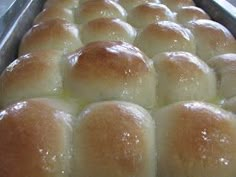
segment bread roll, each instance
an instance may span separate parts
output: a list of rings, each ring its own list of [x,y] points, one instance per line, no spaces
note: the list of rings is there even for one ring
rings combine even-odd
[[[67,57],[65,68],[64,86],[73,98],[78,98],[87,102],[92,102],[104,100],[123,100],[136,103],[148,108],[152,107],[155,103],[155,97],[156,77],[152,61],[145,56],[139,49],[127,43],[116,41],[112,42],[112,41],[92,42]]]
[[[35,51],[41,50],[52,49],[63,51],[65,53],[71,52],[72,51],[82,46],[79,36],[79,32],[77,27],[75,25],[68,22],[64,20],[59,19],[56,19],[48,21],[33,26],[24,36],[21,42],[19,52],[19,56]]]
[[[78,7],[79,1],[80,0],[47,0],[44,5],[44,8],[52,7],[56,7],[57,5],[57,7],[66,8],[70,8],[70,9]]]
[[[62,91],[62,76],[60,70],[60,65],[62,54],[61,52],[50,50],[46,51],[40,51],[28,54],[20,57],[11,63],[3,72],[0,76],[0,107],[6,105],[15,101],[20,100],[27,98],[43,96],[56,95],[60,94]]]
[[[199,56],[206,61],[213,57],[217,55],[228,53],[234,53],[236,50],[236,42],[232,34],[225,27],[218,23],[210,20],[203,19],[199,19],[199,20],[189,22],[187,26],[190,28],[195,36],[196,43],[197,47],[197,55]]]
[[[218,83],[219,91],[219,95],[224,97],[229,98],[235,96],[236,96],[236,53],[231,53],[233,54],[225,54],[217,56],[214,57],[207,61],[212,68],[214,68],[216,73],[218,77]]]
[[[236,116],[217,107],[203,102],[181,102],[168,106],[158,111],[153,115],[156,122],[157,161],[157,176],[161,177],[235,177],[236,171],[235,167],[236,165]]]
[[[204,19],[210,19],[210,18],[205,11],[200,8],[199,8],[195,6],[183,6],[185,7],[181,7],[177,12],[176,18],[178,22],[178,23],[183,24],[187,23],[188,22],[193,20]]]
[[[168,6],[171,10],[176,12],[176,10],[177,12],[179,8],[186,6],[194,6],[195,4],[193,0],[162,0],[162,3]]]
[[[224,100],[223,105],[222,103],[223,108],[232,112],[236,114],[236,96],[231,98],[230,99]]]
[[[216,78],[213,70],[209,68],[207,64],[194,55],[186,52],[165,52],[167,53],[162,53],[158,55],[153,58],[154,64],[157,74],[158,82],[157,91],[158,105],[164,105],[180,101],[195,100],[212,100],[216,95]]]
[[[164,4],[150,3],[144,3],[146,4],[142,4],[132,9],[129,13],[127,18],[129,23],[134,26],[138,28],[143,28],[150,24],[155,23],[159,21],[165,21],[163,20],[170,21],[174,21],[174,15],[170,9],[165,5]]]
[[[37,16],[34,20],[34,24],[40,24],[38,23],[43,22],[54,19],[62,19],[72,23],[74,22],[74,15],[72,11],[72,10],[64,8],[58,7],[52,7],[54,6],[50,7],[46,9],[45,9],[37,15]]]
[[[125,20],[127,15],[127,13],[122,6],[121,6],[117,3],[111,0],[89,0],[91,1],[87,1],[81,4],[75,12],[75,19],[78,24],[84,24],[90,21],[95,19],[104,17],[109,18],[119,18],[123,20]]]
[[[57,105],[63,104],[65,103],[57,103],[53,104],[54,101],[49,101],[46,99],[34,99],[32,100],[23,101],[9,106],[0,112],[0,176],[4,177],[67,177],[70,172],[70,168],[69,163],[72,155],[71,150],[72,130],[70,124],[72,116],[60,109],[56,109]]]
[[[82,112],[74,124],[74,153],[73,155],[74,159],[72,176],[81,177],[95,176],[100,177],[155,177],[156,167],[155,145],[154,136],[155,132],[154,129],[155,125],[149,113],[139,106],[130,103],[109,101],[107,102],[96,103],[89,106]]]
[[[137,6],[143,4],[147,3],[151,2],[149,3],[154,3],[158,4],[161,2],[158,0],[118,0],[118,1],[127,11],[131,10]]]
[[[91,21],[84,25],[81,30],[81,39],[84,44],[95,41],[122,41],[124,42],[133,43],[134,39],[136,35],[136,31],[132,26],[125,22],[119,19],[107,18],[100,18]]]
[[[194,38],[192,34],[188,29],[181,26],[173,22],[167,21],[160,21],[160,22],[153,24],[148,25],[137,37],[134,43],[136,46],[146,53],[149,57],[153,57],[157,54],[164,52],[177,51],[186,51],[191,53],[195,53],[195,47]]]

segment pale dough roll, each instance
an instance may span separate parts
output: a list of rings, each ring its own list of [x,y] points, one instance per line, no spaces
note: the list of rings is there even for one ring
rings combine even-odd
[[[119,18],[123,20],[125,20],[127,15],[127,13],[122,6],[121,6],[117,3],[111,0],[89,0],[91,1],[87,1],[80,5],[76,11],[75,12],[75,19],[78,24],[83,24],[95,19],[104,17],[107,18]]]
[[[195,37],[197,48],[197,55],[201,58],[206,61],[213,57],[217,55],[228,53],[234,53],[236,50],[236,43],[235,39],[231,33],[225,27],[218,23],[214,21],[204,19],[200,19],[195,21],[190,21],[187,25],[192,31]]]
[[[154,136],[155,132],[154,130],[155,124],[148,112],[141,107],[134,104],[123,102],[109,101],[111,102],[101,102],[93,104],[84,109],[74,124],[74,145],[73,147],[74,151],[73,176],[80,177],[96,176],[97,177],[155,177],[156,167],[155,145]]]
[[[54,19],[62,19],[72,23],[74,22],[74,15],[72,10],[64,8],[58,7],[52,7],[54,6],[50,7],[46,9],[45,9],[37,15],[37,16],[34,20],[34,24],[39,24],[37,23],[43,22]]]
[[[223,108],[232,112],[236,114],[236,96],[231,98],[230,99],[224,100],[223,105],[222,103]]]
[[[150,3],[146,3],[136,7],[130,11],[127,18],[129,23],[134,26],[138,28],[143,28],[148,25],[152,23],[155,23],[159,21],[165,21],[163,20],[170,21],[174,21],[175,19],[174,15],[170,9],[165,5],[164,4]]]
[[[208,59],[208,64],[213,68],[214,68],[218,78],[219,95],[224,97],[229,98],[235,96],[236,96],[236,53],[233,53],[229,54],[225,54],[217,56],[214,57],[209,60]]]
[[[131,10],[137,6],[142,4],[149,3],[154,3],[158,4],[161,2],[158,0],[118,0],[118,1],[127,11]]]
[[[162,0],[162,3],[168,6],[171,10],[176,12],[176,10],[177,12],[179,8],[186,6],[195,6],[195,4],[193,0]]]
[[[185,7],[181,7],[177,12],[176,19],[180,24],[184,24],[188,22],[193,20],[204,19],[210,19],[210,18],[206,12],[200,8],[199,8],[195,6],[183,6]]]
[[[20,56],[27,53],[40,50],[53,49],[62,51],[66,53],[70,52],[82,46],[79,36],[79,31],[77,27],[75,25],[64,20],[59,19],[55,19],[53,20],[47,21],[33,26],[24,36],[21,42],[19,50],[19,56]]]
[[[236,171],[235,167],[236,165],[236,115],[226,111],[216,106],[201,102],[180,102],[182,103],[177,103],[164,108],[154,113],[153,117],[156,121],[156,131],[157,153],[157,157],[158,161],[157,166],[157,176],[162,177],[235,177]]]
[[[133,102],[149,108],[155,104],[155,98],[156,76],[152,61],[145,56],[139,49],[127,43],[116,41],[101,41],[91,43],[73,53],[67,57],[65,65],[65,73],[64,86],[66,90],[72,97],[84,100],[86,102],[91,102],[105,100],[123,100]]]
[[[63,54],[57,51],[50,50],[46,51],[40,51],[32,53],[22,56],[11,63],[3,72],[0,76],[0,106],[6,105],[15,101],[27,98],[43,96],[57,95],[62,92],[62,76],[60,72],[60,64],[62,55]]]
[[[78,7],[79,1],[80,0],[47,0],[44,6],[44,8],[53,7],[69,8],[71,9],[74,8]]]
[[[153,58],[154,64],[157,74],[158,85],[157,88],[157,97],[159,105],[164,105],[180,101],[195,100],[212,100],[216,95],[216,79],[215,74],[213,70],[209,68],[207,64],[194,55],[186,52],[168,52],[157,55]]]
[[[160,22],[153,24],[148,25],[147,27],[143,29],[140,34],[136,37],[134,44],[146,54],[150,57],[152,57],[157,54],[164,52],[175,51],[186,51],[191,53],[195,53],[195,45],[194,38],[192,34],[188,29],[181,26],[173,22],[167,21],[160,21]]]
[[[133,43],[134,39],[136,35],[136,31],[132,26],[125,22],[119,19],[107,18],[101,18],[90,21],[81,28],[81,39],[84,44],[95,41],[121,41],[131,43]]]
[[[46,99],[34,99],[32,100],[22,101],[9,106],[0,112],[0,176],[5,177],[68,177],[70,170],[71,150],[72,130],[70,124],[72,116],[60,109],[57,109],[53,102]],[[65,104],[63,103],[55,103],[58,104]]]

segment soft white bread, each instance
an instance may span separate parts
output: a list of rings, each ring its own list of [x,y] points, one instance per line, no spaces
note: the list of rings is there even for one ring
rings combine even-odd
[[[75,12],[75,21],[79,24],[83,24],[95,19],[104,17],[105,18],[119,18],[123,20],[125,20],[127,15],[127,13],[122,6],[121,6],[117,3],[111,0],[89,0],[91,1],[87,1],[81,4]]]
[[[216,79],[215,74],[213,70],[209,68],[207,64],[194,55],[186,52],[165,52],[167,53],[162,53],[158,55],[153,58],[154,64],[157,74],[158,85],[157,86],[157,96],[159,105],[164,105],[180,101],[195,100],[211,100],[215,98],[216,94]]]
[[[184,24],[188,22],[193,20],[204,19],[210,19],[210,18],[206,12],[200,8],[195,6],[185,6],[183,7],[182,7],[178,10],[176,15],[176,19],[180,24]]]
[[[209,20],[204,19],[200,19],[198,20],[189,22],[187,25],[192,31],[195,37],[197,48],[197,55],[201,58],[206,61],[212,57],[216,56],[217,55],[228,53],[234,53],[236,50],[236,41],[232,34],[222,25],[216,22]]]
[[[154,122],[148,112],[139,106],[130,103],[110,101],[108,102],[102,102],[93,104],[84,109],[77,120],[74,123],[74,145],[73,147],[74,151],[73,158],[74,156],[73,171],[72,176],[81,177],[95,176],[100,177],[155,177],[156,169],[155,140],[154,136],[155,132],[154,128],[155,126]]]
[[[177,51],[186,51],[191,53],[195,53],[195,47],[194,38],[192,34],[188,29],[173,22],[167,21],[160,21],[160,22],[153,24],[148,25],[136,38],[134,44],[140,49],[146,53],[149,57],[153,57],[157,54],[164,52]]]
[[[219,95],[224,97],[229,98],[235,96],[236,96],[236,53],[233,53],[229,54],[225,54],[217,56],[214,57],[209,60],[208,59],[208,64],[214,69],[217,75],[218,79]]]
[[[34,20],[34,24],[39,24],[37,23],[43,22],[54,19],[62,19],[72,23],[74,22],[74,15],[72,10],[70,9],[63,8],[59,7],[55,6],[57,7],[51,6],[53,7],[50,7],[46,9],[45,9],[38,14]]]
[[[236,115],[233,114],[217,107],[203,102],[188,102],[184,103],[177,103],[164,108],[156,112],[153,117],[156,121],[156,131],[157,153],[157,176],[160,177],[235,177],[236,171]]]
[[[81,39],[84,45],[85,44],[95,41],[121,41],[131,43],[133,43],[134,39],[136,36],[136,30],[129,24],[119,19],[109,18],[100,18],[93,20],[82,26],[80,36],[81,34]]]
[[[224,101],[222,105],[223,108],[232,112],[236,114],[236,96],[229,99],[225,100]]]
[[[79,1],[80,0],[47,0],[44,5],[44,8],[53,7],[67,8],[71,8],[70,9],[78,7]]]
[[[171,10],[176,12],[177,11],[182,7],[187,6],[194,6],[195,4],[193,0],[162,0],[162,3],[168,6]]]
[[[164,4],[150,3],[144,3],[146,4],[142,4],[132,9],[129,13],[127,19],[130,24],[138,28],[143,28],[150,24],[155,23],[159,21],[165,21],[163,20],[170,21],[174,21],[175,19],[174,15],[170,9],[165,5]]]
[[[101,41],[91,43],[71,54],[67,57],[65,65],[65,73],[64,86],[67,91],[72,97],[81,99],[87,102],[91,102],[105,100],[123,100],[133,102],[149,108],[155,104],[155,98],[156,76],[152,61],[145,56],[139,49],[130,44],[118,41]]]
[[[50,50],[46,51],[40,51],[32,53],[22,56],[11,63],[3,72],[0,76],[0,107],[6,105],[15,101],[20,100],[27,98],[43,96],[56,95],[62,92],[62,76],[60,70],[60,64],[62,56],[61,52]]]
[[[55,20],[50,20],[33,26],[24,36],[21,42],[19,50],[19,56],[35,51],[49,49],[53,49],[62,51],[66,53],[70,52],[82,46],[79,36],[79,31],[77,27],[75,25],[64,20],[58,19],[53,19]]]
[[[32,100],[23,101],[9,106],[0,112],[0,176],[4,177],[66,177],[70,174],[69,162],[71,158],[71,150],[72,130],[70,124],[72,116],[61,109],[65,104],[54,100],[42,99],[34,99]],[[57,106],[61,107],[58,110]]]
[[[137,6],[142,4],[149,3],[154,3],[158,4],[161,2],[158,0],[118,0],[118,4],[119,2],[127,11],[131,10]]]

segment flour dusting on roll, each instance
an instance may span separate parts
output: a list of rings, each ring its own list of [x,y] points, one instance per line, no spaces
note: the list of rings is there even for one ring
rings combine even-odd
[[[152,57],[162,52],[179,51],[186,51],[191,53],[195,53],[195,43],[194,38],[191,32],[186,28],[176,23],[168,21],[160,21],[160,22],[153,24],[148,25],[137,37],[134,43],[137,47],[143,51],[150,57]]]
[[[84,100],[86,102],[91,102],[103,100],[123,100],[133,102],[149,108],[155,104],[156,73],[155,72],[152,61],[145,56],[139,49],[130,44],[117,41],[99,41],[97,42],[90,43],[82,48],[71,54],[67,57],[65,67],[65,73],[64,86],[67,91],[72,97]]]
[[[174,21],[175,19],[174,14],[167,6],[163,4],[151,3],[146,3],[138,6],[131,10],[128,15],[128,22],[132,25],[138,28],[143,28],[150,24],[155,23],[159,21],[165,21],[163,20],[170,21]]]
[[[67,177],[70,173],[70,169],[72,138],[71,120],[72,116],[60,109],[57,109],[57,105],[65,103],[52,103],[54,102],[46,99],[31,99],[33,100],[22,101],[9,106],[0,112],[0,176],[3,177],[58,177]]]
[[[119,18],[123,20],[125,20],[127,15],[127,13],[122,6],[121,6],[117,3],[111,0],[89,0],[91,1],[87,1],[81,4],[75,12],[75,19],[78,24],[83,24],[95,19],[100,18]]]
[[[24,36],[21,42],[19,50],[19,56],[35,51],[41,50],[52,49],[63,51],[65,53],[71,52],[72,51],[82,46],[79,36],[79,31],[77,27],[75,25],[64,20],[58,19],[53,19],[55,20],[50,20],[33,26]]]
[[[186,52],[165,52],[167,53],[162,53],[158,55],[153,58],[154,64],[157,74],[158,81],[157,92],[158,105],[164,105],[180,101],[191,100],[211,100],[215,98],[216,94],[216,79],[214,71],[208,67],[208,65],[196,56],[190,53]]]
[[[156,112],[153,117],[156,121],[156,135],[158,163],[157,164],[157,176],[161,177],[235,177],[236,171],[235,167],[236,165],[236,115],[226,111],[216,106],[201,102],[180,102],[164,108]]]
[[[74,144],[73,148],[74,152],[73,176],[82,177],[94,176],[99,177],[135,177],[155,177],[156,169],[156,160],[154,131],[155,124],[148,112],[141,107],[132,103],[112,101],[108,101],[106,102],[101,102],[92,104],[85,108],[76,120],[74,124],[74,132],[73,136]]]
[[[107,18],[101,18],[90,21],[81,28],[81,39],[84,44],[95,41],[121,41],[131,43],[133,43],[134,39],[136,35],[136,31],[132,26],[125,22],[119,19]]]
[[[60,69],[60,64],[62,56],[62,53],[57,51],[51,50],[45,51],[40,51],[24,55],[12,62],[3,72],[0,76],[0,105],[4,106],[15,101],[16,101],[28,98],[43,96],[48,96],[57,95],[62,92],[62,77]]]
[[[208,59],[208,64],[214,69],[218,77],[218,83],[219,95],[223,97],[229,98],[235,96],[236,96],[236,53],[233,53],[229,54],[225,54],[217,56],[214,57],[209,60]]]
[[[195,21],[190,21],[187,25],[192,31],[195,37],[197,48],[197,55],[201,58],[206,61],[213,57],[217,55],[228,53],[234,53],[236,50],[236,41],[232,34],[231,34],[227,28],[220,24],[211,20],[204,19],[200,19]]]

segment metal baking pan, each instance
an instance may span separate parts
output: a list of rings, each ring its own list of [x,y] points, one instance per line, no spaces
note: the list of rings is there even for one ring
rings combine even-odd
[[[0,27],[2,31],[0,29],[0,74],[7,65],[17,57],[18,48],[20,40],[25,33],[32,25],[33,20],[35,17],[41,10],[45,1],[46,0],[14,0],[11,6],[8,10],[0,19]],[[221,23],[229,29],[236,38],[236,8],[232,5],[226,1],[220,0],[194,0],[197,6],[205,10],[210,16],[214,20]]]
[[[17,57],[18,48],[21,38],[32,25],[32,23],[37,14],[41,11],[45,0],[14,0],[10,6],[5,13],[0,16],[0,73],[2,72],[7,65]]]

